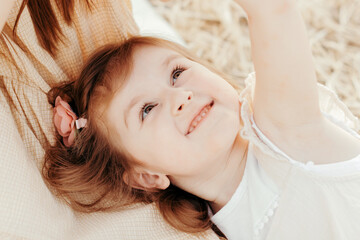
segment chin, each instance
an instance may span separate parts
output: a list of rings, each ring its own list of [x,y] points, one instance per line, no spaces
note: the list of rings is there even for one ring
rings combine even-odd
[[[227,122],[226,128],[220,128],[214,129],[213,134],[210,134],[212,135],[208,137],[208,149],[210,149],[212,155],[213,154],[218,154],[223,151],[227,151],[227,150],[231,149],[239,133],[240,129],[240,123],[237,121],[233,121],[231,122]]]

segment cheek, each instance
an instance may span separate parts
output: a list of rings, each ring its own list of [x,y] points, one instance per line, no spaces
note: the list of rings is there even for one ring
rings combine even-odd
[[[212,92],[216,93],[219,97],[220,99],[223,98],[223,101],[237,101],[238,97],[238,93],[237,92],[227,81],[220,77],[214,74],[207,77],[208,78],[203,77],[203,82],[199,83],[202,89],[206,88],[206,91]]]
[[[170,159],[174,156],[179,156],[181,153],[181,149],[178,145],[178,139],[171,134],[172,133],[161,128],[151,127],[153,128],[144,129],[141,131],[128,137],[125,143],[126,148],[132,156],[147,167],[152,170],[162,170],[168,168],[171,164]]]
[[[227,108],[222,106],[218,106],[218,107],[214,113],[212,120],[211,126],[207,135],[202,144],[204,149],[208,149],[207,150],[209,157],[221,154],[220,155],[229,150],[232,146],[236,137],[239,133],[240,127],[239,115],[236,106],[229,106],[233,108]]]

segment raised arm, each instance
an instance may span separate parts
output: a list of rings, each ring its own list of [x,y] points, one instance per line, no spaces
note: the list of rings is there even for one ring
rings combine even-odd
[[[16,0],[1,0],[0,15],[0,29],[1,31],[4,26],[10,12]]]
[[[256,73],[256,84],[254,96],[254,118],[259,126],[269,124],[282,127],[304,125],[321,119],[318,101],[315,70],[311,52],[308,41],[304,23],[296,6],[296,0],[237,0],[247,13],[252,46],[252,56]]]

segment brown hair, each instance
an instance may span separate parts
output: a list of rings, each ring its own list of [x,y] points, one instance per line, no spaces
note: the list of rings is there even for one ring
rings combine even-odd
[[[46,50],[53,55],[55,55],[57,48],[56,44],[62,40],[63,34],[59,24],[59,22],[55,15],[54,11],[51,5],[50,0],[23,0],[18,14],[15,23],[13,30],[14,37],[16,35],[16,31],[18,22],[21,15],[26,5],[27,6],[34,26],[37,37],[42,47]],[[62,14],[62,16],[67,24],[70,25],[72,20],[72,16],[74,9],[74,0],[55,0],[56,4]],[[91,3],[89,0],[85,0],[89,9],[91,9]]]
[[[164,190],[158,191],[145,191],[132,188],[124,182],[123,177],[132,171],[133,159],[126,152],[112,145],[111,136],[103,115],[113,95],[124,83],[132,68],[132,56],[135,48],[142,45],[151,45],[164,47],[174,50],[193,61],[203,63],[184,48],[170,41],[149,37],[132,37],[121,44],[107,46],[97,52],[88,62],[77,80],[51,89],[48,95],[49,102],[54,106],[55,96],[60,96],[67,101],[78,116],[88,118],[87,127],[83,128],[76,138],[75,143],[70,147],[65,147],[58,134],[58,141],[46,151],[43,173],[45,179],[58,195],[64,198],[75,210],[87,212],[113,210],[132,203],[139,202],[147,203],[155,202],[165,220],[169,222],[172,226],[182,231],[195,233],[203,231],[212,226],[208,214],[208,206],[206,201],[183,190],[173,185]],[[214,68],[209,69],[219,74]]]

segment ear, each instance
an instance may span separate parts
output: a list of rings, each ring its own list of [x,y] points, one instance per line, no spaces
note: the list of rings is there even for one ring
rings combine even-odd
[[[164,174],[157,173],[153,173],[148,171],[143,171],[139,172],[134,172],[130,177],[128,173],[124,173],[123,179],[125,183],[134,188],[144,190],[146,191],[159,189],[163,190],[167,188],[170,184],[170,181],[168,177]]]

